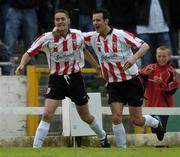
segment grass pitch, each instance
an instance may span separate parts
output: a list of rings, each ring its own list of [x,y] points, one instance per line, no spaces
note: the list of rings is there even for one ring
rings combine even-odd
[[[106,149],[98,148],[86,148],[88,147],[82,148],[55,148],[50,148],[50,147],[38,149],[17,147],[19,148],[0,148],[0,157],[179,157],[180,155],[180,147],[166,148],[154,148],[150,147],[138,148],[129,148],[125,149],[111,148]]]

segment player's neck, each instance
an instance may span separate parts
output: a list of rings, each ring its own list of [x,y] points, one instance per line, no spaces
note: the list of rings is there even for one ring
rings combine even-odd
[[[112,29],[108,26],[103,30],[104,31],[99,34],[104,37],[104,38],[108,35],[111,30]]]
[[[67,29],[61,31],[60,30],[59,35],[64,37],[65,36],[66,36],[69,30]]]
[[[54,35],[59,38],[62,37],[64,37],[68,34],[69,30],[70,29],[66,29],[64,30],[57,30]]]

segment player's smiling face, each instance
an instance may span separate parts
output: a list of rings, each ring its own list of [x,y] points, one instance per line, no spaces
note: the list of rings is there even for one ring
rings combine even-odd
[[[61,13],[56,13],[55,15],[54,22],[56,27],[58,31],[61,31],[68,30],[69,25],[70,23],[70,19],[65,15],[67,14]]]
[[[93,14],[93,25],[95,29],[98,33],[103,34],[103,33],[106,29],[106,28],[108,25],[108,21],[107,20],[103,18],[103,14],[101,13],[95,13],[97,14]]]

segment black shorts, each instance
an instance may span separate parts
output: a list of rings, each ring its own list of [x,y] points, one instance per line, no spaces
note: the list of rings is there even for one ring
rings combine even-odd
[[[89,98],[85,89],[83,78],[80,72],[79,72],[77,73],[76,73],[68,75],[50,75],[48,86],[48,88],[46,92],[45,97],[48,98],[56,100],[61,100],[66,98],[64,97],[68,97],[77,105],[85,105],[88,101]]]
[[[121,82],[108,83],[107,87],[108,99],[108,103],[111,104],[113,102],[120,102],[126,104],[128,104],[130,106],[142,106],[144,97],[144,89],[143,82],[141,80],[140,76],[137,76],[129,80]]]

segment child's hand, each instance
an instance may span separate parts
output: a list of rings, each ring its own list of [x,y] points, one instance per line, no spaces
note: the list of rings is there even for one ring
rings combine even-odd
[[[159,75],[161,76],[154,76],[153,79],[148,79],[148,80],[157,84],[161,86],[163,83],[163,82],[161,74]]]
[[[154,79],[154,82],[160,85],[160,83],[161,85],[163,81],[161,75],[159,76],[154,76],[153,81]]]
[[[160,76],[154,76],[153,81],[154,82],[158,84],[160,88],[167,88],[167,84],[163,81],[161,73]]]
[[[153,71],[155,70],[151,67],[146,67],[143,71],[144,76],[145,75],[148,75]]]

